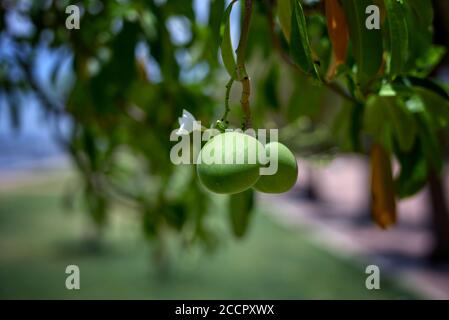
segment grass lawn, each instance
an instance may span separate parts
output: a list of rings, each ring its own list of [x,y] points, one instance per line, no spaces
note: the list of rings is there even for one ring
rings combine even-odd
[[[312,242],[306,230],[290,231],[276,224],[261,212],[256,212],[250,232],[244,240],[235,240],[226,233],[226,228],[221,229],[224,239],[214,253],[206,253],[199,250],[179,251],[175,254],[167,271],[163,273],[151,263],[150,244],[143,239],[138,219],[135,215],[125,212],[115,215],[104,235],[105,249],[98,252],[86,249],[83,240],[91,226],[85,214],[76,211],[68,212],[61,206],[63,178],[52,178],[27,187],[13,188],[0,192],[0,298],[63,298],[178,299],[317,299],[321,298],[394,299],[407,299],[417,297],[393,281],[382,277],[380,290],[369,291],[365,287],[364,267],[351,260],[344,259]],[[81,290],[68,291],[65,287],[65,269],[70,263],[80,266],[81,280]]]

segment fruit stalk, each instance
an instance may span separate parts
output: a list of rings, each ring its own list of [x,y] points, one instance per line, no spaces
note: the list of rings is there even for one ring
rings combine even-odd
[[[234,80],[235,79],[231,78],[230,79],[226,85],[225,104],[225,110],[224,114],[222,118],[222,121],[226,122],[227,121],[227,117],[230,110],[229,103],[230,98],[230,94]]]

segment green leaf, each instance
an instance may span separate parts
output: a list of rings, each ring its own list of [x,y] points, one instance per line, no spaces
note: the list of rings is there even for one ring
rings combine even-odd
[[[334,139],[341,150],[346,151],[351,151],[353,150],[349,133],[350,131],[350,124],[351,114],[355,104],[351,103],[344,103],[340,108],[334,119],[332,123],[331,131],[333,135],[333,139]]]
[[[395,179],[395,192],[399,198],[405,198],[413,195],[423,188],[427,181],[427,164],[423,155],[420,141],[417,141],[411,151],[405,153],[398,150],[395,153],[400,165],[400,170],[398,175]]]
[[[446,48],[442,46],[434,45],[429,44],[421,55],[417,57],[416,62],[415,60],[417,70],[414,74],[424,77],[428,76],[431,73],[444,57],[446,53]]]
[[[292,18],[291,20],[292,13],[291,4],[291,0],[278,0],[277,3],[277,13],[281,28],[287,41],[290,41],[291,29],[291,24]]]
[[[433,9],[432,0],[407,0],[403,2],[405,2],[410,6],[418,17],[421,24],[428,26],[432,25],[433,19]]]
[[[378,72],[382,63],[383,52],[381,31],[378,29],[367,29],[365,23],[367,16],[365,11],[368,6],[373,4],[373,0],[341,0],[346,16],[349,27],[350,38],[352,45],[353,54],[357,64],[357,79],[358,85],[364,88]]]
[[[270,107],[274,109],[279,109],[278,93],[278,89],[277,85],[279,82],[279,72],[278,68],[274,65],[275,66],[272,66],[266,78],[263,82],[261,88],[262,86],[263,90],[264,103],[267,103],[268,107]]]
[[[235,80],[236,74],[236,63],[234,55],[234,51],[232,45],[230,31],[230,16],[232,9],[232,7],[236,0],[233,0],[228,6],[225,11],[222,23],[222,33],[221,50],[221,54],[224,65],[229,75]]]
[[[421,99],[429,116],[431,119],[433,124],[436,129],[446,127],[449,122],[449,102],[433,91],[422,87],[414,87],[414,91]]]
[[[365,111],[363,121],[363,126],[364,132],[383,145],[386,149],[390,150],[393,148],[392,143],[392,130],[390,122],[386,121],[389,116],[386,105],[385,101],[383,101],[386,97],[375,96],[371,96],[368,100],[365,107]]]
[[[247,231],[251,212],[253,208],[254,204],[254,191],[251,189],[246,190],[246,191],[236,194],[230,196],[230,201],[229,205],[230,213],[231,225],[233,233],[238,237],[243,237]]]
[[[209,15],[208,28],[210,32],[208,43],[210,43],[210,46],[205,46],[204,50],[206,51],[206,54],[210,55],[210,59],[216,62],[217,53],[220,46],[221,40],[222,35],[220,34],[221,22],[224,8],[225,8],[225,0],[214,0],[210,2],[209,11]]]
[[[405,152],[411,149],[416,140],[417,128],[414,116],[410,110],[406,107],[404,102],[399,96],[372,96],[367,103],[363,121],[364,125],[364,130],[376,140],[382,143],[387,149],[392,149],[393,145],[393,137],[397,142],[400,150]]]
[[[396,98],[384,98],[391,123],[394,133],[399,145],[399,148],[403,151],[407,151],[411,149],[415,141],[416,135],[416,127],[414,118],[413,114],[409,112],[405,106],[403,101],[399,98],[395,97]]]
[[[420,140],[422,145],[422,149],[428,164],[435,171],[440,171],[443,166],[442,151],[440,147],[439,139],[435,131],[430,123],[427,112],[426,113],[418,115],[419,122],[418,120],[419,129],[418,132]]]
[[[396,0],[385,0],[385,5],[387,16],[390,44],[390,54],[391,52],[389,70],[391,75],[394,76],[403,73],[407,59],[409,46],[408,45],[408,29],[405,11],[405,4]]]
[[[432,45],[433,37],[433,9],[431,0],[409,0],[404,2],[404,12],[406,19],[408,31],[408,36],[409,50],[407,60],[407,69],[411,71],[414,74],[422,76],[427,76],[428,74],[440,60],[445,49]]]
[[[409,77],[405,78],[403,77],[394,82],[395,89],[403,95],[405,96],[409,96],[412,103],[416,100],[420,101],[424,107],[424,110],[427,116],[430,125],[436,129],[444,128],[449,122],[449,95],[439,84],[429,79],[424,79],[413,77]]]
[[[413,86],[425,88],[433,92],[438,95],[442,98],[449,102],[449,95],[443,87],[436,82],[430,79],[426,79],[415,77],[409,76],[411,77],[407,77],[407,79]]]
[[[304,72],[308,73],[312,73],[318,79],[320,78],[312,57],[311,48],[309,38],[307,32],[307,27],[303,9],[299,1],[300,0],[293,0],[293,9],[291,17],[291,26],[290,49],[292,57],[295,62]]]

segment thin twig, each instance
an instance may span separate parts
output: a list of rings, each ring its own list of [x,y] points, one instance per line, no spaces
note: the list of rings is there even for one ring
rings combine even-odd
[[[230,110],[229,104],[230,96],[231,89],[235,79],[231,78],[230,79],[226,85],[225,104],[225,111],[221,121],[223,121],[227,122],[227,117]]]

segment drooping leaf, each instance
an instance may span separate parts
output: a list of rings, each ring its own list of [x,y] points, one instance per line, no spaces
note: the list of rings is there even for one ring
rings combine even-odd
[[[431,167],[435,172],[439,172],[443,166],[443,160],[441,147],[438,136],[430,123],[428,114],[423,114],[418,115],[419,123],[418,121],[419,129],[418,133],[422,145],[422,149],[429,167]]]
[[[422,76],[426,76],[442,58],[445,50],[441,47],[432,44],[433,38],[433,9],[431,0],[412,0],[408,1],[404,1],[404,10],[403,14],[405,14],[408,31],[408,38],[409,48],[407,58],[407,70],[416,75]]]
[[[414,111],[406,107],[405,103],[401,96],[390,86],[384,86],[380,92],[380,95],[370,97],[366,104],[366,111],[364,117],[364,130],[377,141],[382,143],[382,145],[391,151],[396,140],[400,150],[404,152],[410,150],[415,142],[417,131],[417,126],[413,113]]]
[[[379,96],[373,96],[368,99],[366,103],[364,116],[363,123],[364,132],[366,133],[375,140],[382,143],[387,149],[390,149],[391,141],[391,130],[389,126],[389,123],[385,121],[388,117],[388,113],[386,109],[385,104]]]
[[[369,0],[341,0],[345,12],[346,18],[349,28],[350,39],[352,46],[354,57],[357,64],[357,79],[358,85],[364,88],[379,71],[382,64],[383,49],[382,42],[382,37],[380,29],[366,29],[366,22],[367,16],[365,11],[368,6],[373,5],[373,1]]]
[[[246,190],[246,191],[236,194],[230,196],[229,210],[231,225],[234,235],[238,237],[242,237],[246,234],[248,227],[250,217],[254,204],[254,191],[251,189]]]
[[[437,135],[431,129],[431,125],[426,113],[416,114],[418,129],[418,137],[413,148],[405,153],[398,149],[394,152],[400,164],[400,171],[395,180],[395,190],[398,197],[403,198],[412,196],[422,189],[427,182],[428,174],[430,170],[437,172],[441,172],[443,165],[441,150]]]
[[[335,56],[335,60],[336,66],[345,62],[346,58],[349,39],[349,33],[347,24],[345,14],[342,7],[338,1],[332,0],[325,0],[325,12],[327,20],[327,28],[329,37],[332,44],[333,52]]]
[[[389,71],[392,76],[395,76],[404,72],[404,68],[406,63],[409,49],[408,40],[408,29],[405,11],[405,4],[397,0],[385,0],[386,15],[388,23],[390,46],[390,56]]]
[[[429,170],[440,173],[443,165],[441,152],[437,137],[434,132],[430,129],[430,125],[425,114],[417,114],[418,133],[419,140],[417,139],[414,146],[410,151],[404,152],[399,149],[396,150],[395,153],[400,165],[400,171],[395,180],[395,189],[396,193],[399,198],[404,198],[412,196],[421,190],[427,183]]]
[[[387,228],[396,223],[396,203],[390,156],[380,144],[375,143],[372,147],[371,152],[371,193],[372,217],[376,224],[383,229]]]
[[[432,24],[433,18],[433,9],[432,0],[404,0],[413,10],[419,18],[419,22],[423,24],[424,25],[430,26]]]
[[[420,98],[424,105],[427,112],[429,118],[432,124],[435,129],[440,129],[446,127],[449,123],[449,101],[444,99],[439,95],[433,91],[430,90],[423,87],[414,87],[414,91]]]
[[[385,101],[389,117],[389,120],[391,123],[395,137],[398,142],[400,150],[406,151],[411,149],[415,140],[416,134],[416,126],[413,114],[410,113],[406,108],[403,101],[397,97],[392,98],[388,98],[382,99]]]
[[[235,2],[235,0],[228,5],[225,11],[222,22],[222,31],[221,52],[221,56],[225,67],[229,75],[234,79],[236,75],[236,63],[234,55],[234,51],[232,46],[230,28],[230,16],[232,9],[232,7]]]
[[[221,34],[220,35],[221,29],[220,31],[222,17],[225,6],[225,0],[216,0],[210,1],[209,10],[209,17],[208,26],[210,31],[210,35],[209,39],[210,47],[205,47],[205,51],[210,57],[211,62],[216,62],[217,53],[220,46]]]
[[[304,72],[312,74],[319,80],[319,74],[312,58],[312,53],[311,49],[310,42],[307,32],[307,27],[303,9],[299,0],[293,0],[293,8],[291,18],[291,26],[290,49],[292,57],[295,62]]]
[[[339,110],[335,117],[331,127],[331,131],[333,134],[333,138],[338,146],[339,146],[340,150],[345,151],[351,151],[352,147],[350,139],[349,140],[350,115],[355,104],[346,103],[341,105]]]
[[[449,122],[449,95],[438,83],[429,79],[424,79],[413,77],[408,77],[406,78],[399,78],[394,84],[397,91],[406,96],[410,96],[414,99],[418,99],[417,102],[421,103],[423,109],[426,113],[431,125],[436,129],[445,127]]]
[[[449,93],[440,85],[436,82],[430,79],[421,78],[410,76],[406,78],[413,86],[422,87],[430,90],[439,95],[439,96],[447,101],[449,101]]]
[[[427,182],[427,168],[426,161],[423,154],[420,141],[416,141],[414,147],[408,152],[403,152],[399,149],[395,151],[396,158],[398,159],[400,166],[400,170],[398,175],[395,179],[395,191],[397,196],[402,199],[403,198],[409,197],[415,194],[424,187]]]

